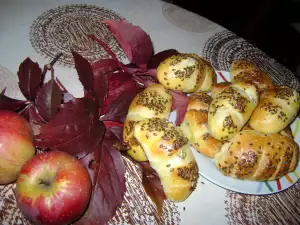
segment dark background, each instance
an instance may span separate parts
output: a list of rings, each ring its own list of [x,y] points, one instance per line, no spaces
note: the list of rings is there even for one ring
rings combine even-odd
[[[190,0],[165,0],[167,1],[205,17],[217,23],[247,40],[284,65],[297,75],[298,79],[300,76],[300,0],[254,0],[250,1],[236,0],[200,0],[196,1]],[[299,32],[296,28],[298,22]]]

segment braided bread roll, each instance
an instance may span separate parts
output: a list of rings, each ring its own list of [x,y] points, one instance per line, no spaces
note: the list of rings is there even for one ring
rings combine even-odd
[[[157,69],[157,77],[160,83],[169,89],[177,91],[181,91],[187,93],[200,92],[198,91],[206,92],[210,92],[212,88],[216,82],[216,75],[211,65],[206,61],[197,55],[195,54],[178,54],[170,57],[161,62]]]
[[[147,158],[140,144],[133,135],[133,130],[136,123],[145,119],[154,117],[167,119],[171,110],[172,102],[172,97],[167,89],[163,85],[159,84],[152,84],[135,96],[129,108],[125,123],[124,122],[123,136],[123,140],[130,148],[127,152],[127,154],[137,161],[147,161]]]
[[[179,127],[177,127],[172,123],[164,119],[156,118],[150,118],[152,119],[143,120],[136,124],[134,128],[134,135],[143,148],[151,166],[158,174],[167,198],[177,202],[184,201],[192,192],[196,186],[198,178],[198,168],[187,139]]]
[[[230,85],[217,95],[215,97],[212,101],[209,108],[208,117],[208,125],[209,133],[215,138],[222,141],[232,138],[235,134],[239,132],[249,119],[258,102],[258,97],[257,90],[255,86],[248,83],[238,82],[240,83],[234,83]]]
[[[230,176],[234,178],[261,181],[278,179],[288,173],[294,171],[297,166],[299,158],[299,151],[297,143],[292,139],[285,135],[279,134],[263,134],[254,130],[246,130],[242,131],[222,146],[220,152],[217,153],[214,158],[216,167],[226,176]]]
[[[190,142],[193,147],[199,152],[211,158],[214,158],[215,153],[219,151],[222,144],[222,142],[216,139],[210,135],[208,129],[207,125],[208,117],[208,112],[209,104],[211,103],[212,99],[208,94],[199,92],[200,93],[195,93],[191,95],[186,114],[184,120],[180,126],[183,132]]]
[[[260,99],[259,103],[257,107],[254,111],[250,119],[250,126],[254,129],[263,133],[277,133],[281,131],[290,124],[297,115],[300,105],[300,98],[299,93],[295,90],[285,86],[279,86],[275,88],[269,89],[262,93]]]
[[[272,81],[270,77],[264,72],[253,65],[247,61],[243,60],[236,60],[232,62],[230,69],[230,73],[231,81],[232,83],[239,82],[248,82],[254,84],[257,88],[259,92],[263,91],[274,86]]]

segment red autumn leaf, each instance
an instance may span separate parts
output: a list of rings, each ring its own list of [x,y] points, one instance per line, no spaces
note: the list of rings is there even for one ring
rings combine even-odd
[[[132,75],[124,72],[116,72],[118,73],[113,73],[108,75],[109,91],[108,95],[105,101],[104,106],[101,113],[104,114],[109,106],[118,96],[122,95],[122,93],[128,89],[134,88],[136,85],[135,81],[133,80]]]
[[[133,99],[141,90],[138,86],[130,86],[132,87],[128,88],[120,95],[108,106],[107,110],[104,115],[101,119],[104,121],[106,120],[119,122],[124,123],[128,112],[129,107]]]
[[[94,78],[92,67],[88,61],[76,52],[74,51],[72,51],[73,57],[74,57],[75,67],[77,71],[79,78],[84,88],[90,92],[93,92]]]
[[[173,91],[170,91],[173,100],[172,105],[172,109],[175,109],[176,111],[176,125],[180,125],[184,119],[185,113],[186,115],[187,107],[189,102],[189,98],[188,97],[185,93]]]
[[[123,69],[127,72],[131,74],[138,75],[148,75],[154,77],[152,78],[156,78],[157,76],[157,68],[162,61],[171,56],[180,54],[177,50],[171,49],[170,49],[158,53],[151,57],[147,67],[147,69],[143,68],[141,68],[133,64],[128,64],[123,66]]]
[[[116,55],[111,49],[108,44],[101,40],[97,38],[93,35],[88,35],[88,37],[97,42],[114,60],[117,60],[117,56]]]
[[[146,68],[148,62],[153,54],[153,48],[151,40],[148,34],[140,28],[129,23],[125,21],[106,20],[103,22],[109,26],[110,30],[121,46],[129,59],[130,63],[134,63],[143,68]]]
[[[142,182],[145,190],[147,194],[152,200],[156,205],[159,214],[161,215],[164,201],[166,198],[160,179],[156,171],[152,168],[148,162],[141,162],[140,164],[142,171],[143,175],[142,178]]]
[[[24,106],[29,102],[27,101],[20,100],[14,99],[13,99],[4,95],[5,94],[0,94],[0,109],[10,110],[14,111],[18,109],[23,107]]]
[[[34,63],[30,58],[26,58],[21,64],[19,67],[18,75],[19,81],[19,87],[24,96],[29,100],[34,100],[39,89],[41,78],[42,71],[38,64],[39,63]]]
[[[56,82],[52,79],[49,81],[41,87],[35,99],[35,104],[38,111],[41,116],[45,121],[49,122],[55,114],[56,114],[58,105],[60,105],[62,100],[62,94],[63,94]]]
[[[155,78],[157,77],[157,70],[156,68],[144,69],[137,66],[133,64],[128,64],[123,66],[124,71],[133,75],[149,75]]]
[[[156,80],[153,76],[145,75],[138,75],[140,76],[135,76],[134,79],[138,81],[140,83],[147,87],[152,84],[159,83],[157,79]]]
[[[108,85],[108,81],[107,74],[114,72],[118,67],[118,61],[113,59],[104,59],[99,61],[92,64],[92,67],[94,75],[94,81],[93,88],[96,94],[97,100],[100,108],[102,108],[105,100],[108,94],[109,89]]]
[[[28,105],[22,114],[29,122],[32,128],[34,136],[40,134],[40,129],[44,124],[45,126],[46,122],[40,115],[37,110],[35,105],[32,104]]]
[[[134,74],[141,72],[144,72],[148,70],[145,68],[141,68],[135,64],[131,63],[129,64],[123,65],[123,68],[127,73]]]
[[[123,141],[123,128],[124,124],[112,121],[103,121],[105,125],[107,131],[109,131],[113,133],[119,140],[119,141]]]
[[[148,64],[148,68],[157,68],[161,62],[165,60],[165,59],[174,55],[176,55],[180,54],[177,50],[173,49],[169,49],[162,51],[158,53],[151,57],[151,58]]]
[[[106,134],[101,146],[94,151],[83,158],[81,160],[88,170],[93,184],[93,190],[88,209],[82,217],[74,224],[85,225],[92,225],[96,224],[103,225],[107,223],[109,219],[113,217],[117,208],[122,204],[124,194],[126,190],[125,185],[125,167],[122,158],[121,153],[114,148],[113,145],[118,142],[118,138],[112,133],[110,135]]]
[[[59,110],[50,122],[41,127],[40,134],[36,136],[37,145],[42,148],[49,148],[52,150],[59,150],[80,158],[93,151],[102,141],[105,131],[105,127],[102,121],[100,121],[95,117],[97,110],[93,104],[92,100],[84,98],[82,99],[75,99],[59,106]]]

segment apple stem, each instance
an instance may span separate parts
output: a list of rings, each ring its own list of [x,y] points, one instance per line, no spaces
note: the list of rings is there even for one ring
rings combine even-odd
[[[46,185],[44,186],[50,187],[51,183],[50,181],[46,180],[44,180],[40,179],[40,183],[38,184]]]

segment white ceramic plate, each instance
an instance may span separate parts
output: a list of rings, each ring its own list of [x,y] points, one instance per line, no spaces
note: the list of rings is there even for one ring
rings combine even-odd
[[[300,162],[295,171],[290,173],[275,181],[258,182],[254,181],[249,181],[234,179],[230,177],[224,176],[216,167],[213,160],[205,156],[193,149],[193,152],[199,167],[200,173],[205,178],[219,186],[234,191],[241,193],[259,195],[263,195],[275,193],[282,191],[290,187],[294,184],[299,180],[300,170]],[[300,145],[300,133],[299,129],[300,125],[300,121],[298,117],[292,124],[291,126],[296,142]],[[218,82],[226,81],[230,81],[229,72],[223,71],[217,71],[218,77]],[[170,116],[170,121],[175,121],[176,113],[172,112]]]

